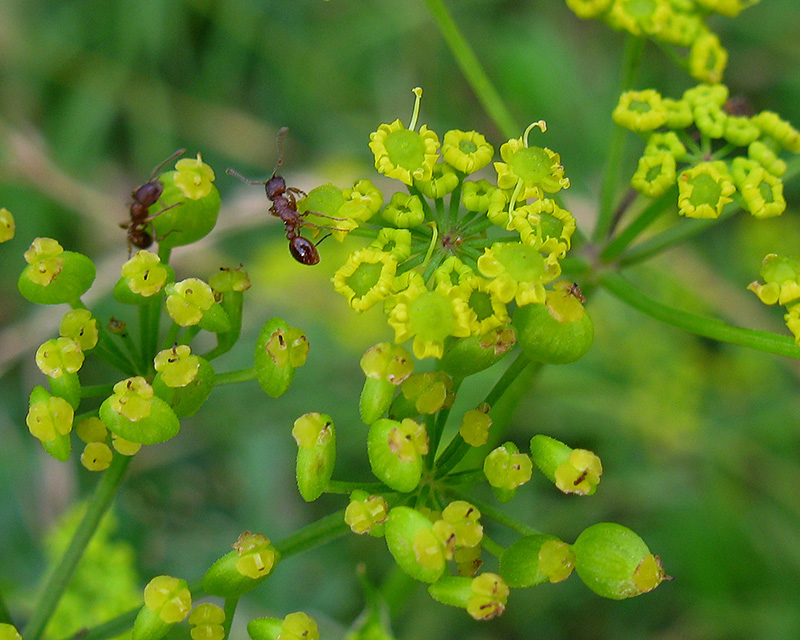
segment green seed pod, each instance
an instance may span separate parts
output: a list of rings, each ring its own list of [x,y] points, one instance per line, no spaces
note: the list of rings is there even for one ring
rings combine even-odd
[[[417,510],[401,506],[390,510],[385,529],[385,538],[390,552],[399,566],[412,577],[423,582],[434,583],[440,578],[445,569],[446,561],[446,552],[444,544],[434,531],[432,522]]]
[[[513,327],[506,327],[498,327],[481,336],[472,336],[453,340],[447,348],[440,362],[440,369],[458,380],[488,368],[503,358],[517,341]]]
[[[191,360],[191,373],[186,376],[188,380],[174,381],[170,374],[172,369],[179,367],[188,358],[182,358],[180,363],[174,361],[163,370],[159,370],[158,357],[156,367],[158,372],[152,383],[153,390],[157,396],[167,402],[179,418],[194,415],[207,399],[214,387],[215,377],[215,372],[212,365],[202,357],[192,355],[187,357]],[[182,347],[177,347],[166,351],[170,353]],[[182,345],[188,352],[188,346]]]
[[[254,356],[257,379],[262,389],[270,396],[276,398],[286,392],[293,379],[296,368],[305,364],[309,346],[306,336],[299,328],[290,327],[283,319],[275,317],[268,321],[263,327],[255,344]]]
[[[575,556],[569,546],[554,536],[539,534],[520,538],[504,551],[500,558],[500,574],[511,588],[520,588],[534,586],[549,581],[554,583],[565,580],[571,573],[575,564]]]
[[[545,304],[531,304],[519,307],[514,314],[513,324],[517,331],[517,339],[524,353],[533,360],[549,364],[565,364],[573,362],[584,356],[593,342],[593,324],[580,301],[569,288],[564,291],[548,291]]]
[[[75,302],[87,291],[95,279],[96,271],[94,263],[85,255],[69,251],[62,251],[53,257],[35,261],[27,266],[20,275],[18,282],[18,288],[22,296],[31,302],[38,304],[58,304]]]
[[[230,321],[231,329],[225,332],[217,333],[217,346],[212,353],[217,356],[230,350],[238,340],[241,332],[244,292],[250,288],[250,282],[247,274],[241,266],[237,269],[221,268],[219,272],[210,278],[209,283]]]
[[[69,459],[71,448],[70,433],[73,426],[74,410],[67,400],[53,395],[43,387],[37,385],[31,392],[29,400],[29,411],[26,417],[26,423],[32,435],[41,441],[43,448],[52,456],[58,460],[63,462]]]
[[[227,598],[237,598],[259,585],[269,576],[280,559],[280,555],[264,535],[247,532],[242,534],[234,545],[234,550],[223,556],[210,567],[203,578],[202,587],[205,592],[211,595]]]
[[[247,623],[247,630],[248,634],[252,640],[275,640],[283,630],[283,620],[276,618],[259,618],[251,620]]]
[[[370,465],[375,476],[396,491],[405,492],[413,491],[419,484],[423,468],[423,457],[428,451],[428,437],[424,426],[406,418],[401,422],[389,419],[378,419],[370,427],[368,437],[368,454]]]
[[[584,530],[578,537],[573,546],[576,558],[576,570],[580,578],[589,588],[600,596],[612,599],[622,599],[636,596],[654,589],[665,579],[671,579],[665,574],[659,558],[650,552],[645,542],[634,531],[615,523],[598,523]]]
[[[293,427],[292,434],[298,446],[298,451],[296,465],[296,478],[299,491],[304,500],[308,502],[315,500],[324,492],[332,475],[335,464],[336,450],[336,442],[334,425],[330,416],[326,414],[312,413],[307,413],[296,420]]]
[[[150,211],[155,212],[164,211],[152,220],[152,224],[161,248],[171,248],[190,244],[206,236],[215,226],[220,208],[220,194],[214,184],[208,184],[208,190],[205,196],[194,199],[186,195],[182,181],[184,171],[164,172],[160,177],[164,189],[157,203],[151,207]],[[176,168],[183,163],[197,163],[197,160],[186,159],[178,161]],[[210,178],[213,180],[213,171]],[[209,169],[208,165],[202,165]]]
[[[472,578],[466,577],[444,576],[436,582],[428,587],[428,591],[433,598],[440,603],[461,608],[466,609],[467,602],[473,594],[471,588]]]
[[[168,440],[176,435],[180,428],[179,419],[168,403],[155,395],[151,386],[142,378],[129,378],[114,385],[114,393],[101,404],[98,415],[111,432],[128,441],[143,444],[154,444]]]
[[[535,435],[531,440],[530,446],[532,459],[536,465],[549,480],[555,484],[558,489],[564,493],[582,495],[591,495],[595,493],[602,474],[602,465],[599,457],[590,451],[583,449],[574,449],[559,441],[544,435]]]
[[[303,612],[295,612],[287,615],[283,620],[272,618],[253,619],[247,626],[248,633],[253,640],[319,640],[319,630],[315,620]]]
[[[48,383],[54,395],[61,397],[68,401],[73,409],[77,410],[81,397],[81,384],[77,373],[65,373],[59,377],[55,378],[48,376]]]
[[[369,425],[386,413],[392,403],[396,389],[413,371],[414,362],[407,350],[402,347],[388,343],[379,343],[366,351],[360,361],[360,365],[366,377],[360,398],[360,414],[363,422]]]

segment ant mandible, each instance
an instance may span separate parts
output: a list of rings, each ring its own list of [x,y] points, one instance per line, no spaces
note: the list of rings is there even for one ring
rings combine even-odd
[[[140,249],[148,249],[154,241],[152,234],[147,231],[147,227],[152,220],[165,211],[182,203],[177,203],[163,209],[152,216],[148,216],[148,208],[156,203],[162,194],[164,187],[158,177],[162,168],[167,164],[185,153],[185,149],[179,149],[155,168],[151,174],[148,182],[135,189],[132,193],[133,201],[130,206],[130,222],[120,223],[120,227],[126,229],[129,249],[134,246]]]
[[[300,234],[301,226],[307,226],[336,230],[336,228],[315,224],[303,218],[309,213],[335,220],[345,220],[316,212],[298,212],[296,199],[306,197],[306,193],[299,189],[287,186],[284,178],[276,174],[283,161],[283,139],[289,128],[283,127],[277,133],[278,160],[272,175],[269,179],[260,181],[250,180],[233,169],[227,169],[226,174],[235,176],[247,184],[256,185],[264,185],[267,197],[273,203],[268,212],[280,219],[284,225],[291,255],[296,261],[309,266],[319,263],[320,259],[319,253],[316,247],[327,235],[316,244]]]

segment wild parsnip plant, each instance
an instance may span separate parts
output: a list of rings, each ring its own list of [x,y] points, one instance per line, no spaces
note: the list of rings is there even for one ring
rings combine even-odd
[[[623,76],[628,81],[611,116],[616,124],[594,228],[582,228],[561,199],[572,183],[559,151],[549,148],[546,121],[538,120],[519,130],[441,1],[426,0],[430,12],[487,112],[507,139],[494,141],[476,130],[451,129],[440,134],[423,124],[422,89],[416,87],[410,118],[377,125],[367,139],[377,173],[396,181],[398,190],[384,194],[367,175],[344,189],[328,182],[305,193],[286,185],[276,170],[266,184],[265,206],[284,223],[300,281],[329,235],[354,247],[331,281],[355,314],[381,306],[395,341],[363,345],[363,390],[356,402],[363,425],[335,425],[331,415],[310,411],[285,427],[297,444],[295,489],[309,503],[328,493],[340,500],[339,509],[277,541],[271,533],[243,531],[215,563],[189,576],[153,576],[145,586],[140,607],[81,634],[87,640],[132,633],[133,640],[153,640],[188,631],[194,640],[227,639],[240,599],[280,570],[285,559],[348,535],[381,538],[398,569],[426,587],[433,601],[458,608],[480,623],[503,615],[513,591],[566,581],[573,573],[600,598],[623,599],[646,594],[670,578],[658,555],[626,523],[592,523],[570,542],[557,531],[539,531],[535,516],[512,509],[516,492],[537,473],[575,500],[594,495],[605,471],[598,452],[533,431],[524,441],[504,440],[505,423],[495,413],[521,375],[580,360],[592,347],[591,299],[599,287],[657,320],[710,339],[800,358],[800,257],[767,255],[758,281],[748,286],[764,303],[785,305],[787,326],[796,338],[744,328],[668,306],[639,289],[622,273],[736,214],[777,217],[787,208],[782,185],[799,171],[800,133],[775,111],[753,112],[722,84],[728,55],[707,21],[715,13],[735,18],[756,0],[565,0],[578,18],[601,19],[612,28],[629,32]],[[173,248],[191,245],[213,231],[221,206],[217,174],[198,154],[159,169],[134,195],[130,221],[119,235],[120,250],[130,252],[112,292],[118,309],[109,317],[81,301],[96,279],[96,264],[53,238],[16,239],[13,214],[0,208],[0,240],[27,245],[17,289],[31,303],[65,308],[57,335],[40,345],[34,359],[45,380],[30,391],[27,430],[54,459],[99,473],[96,486],[71,539],[43,585],[27,621],[0,603],[0,640],[40,640],[124,479],[131,460],[144,447],[157,447],[178,435],[184,418],[201,415],[214,387],[255,380],[278,403],[312,348],[303,330],[278,317],[266,320],[254,345],[240,339],[250,281],[242,265],[179,278],[170,263]],[[699,84],[670,99],[656,87],[632,87],[645,39],[655,40]],[[321,636],[316,622],[297,601],[295,613],[246,621],[251,640],[312,640]],[[382,614],[384,596],[365,581],[368,609],[346,632],[350,640],[392,638],[392,624]],[[337,464],[337,429],[360,430],[372,481],[357,480]],[[636,169],[627,178],[635,198],[614,191],[621,172],[628,129],[645,143]],[[103,384],[83,385],[80,374],[87,359],[96,357],[118,373]],[[252,351],[252,367],[226,372],[215,361],[233,348]],[[492,367],[494,382],[477,394],[468,380]],[[494,526],[512,531],[516,539],[505,547],[486,534]],[[679,214],[670,226],[653,233],[654,224],[671,212]],[[463,389],[470,389],[465,412],[452,411]],[[490,487],[495,499],[482,498],[481,485]]]

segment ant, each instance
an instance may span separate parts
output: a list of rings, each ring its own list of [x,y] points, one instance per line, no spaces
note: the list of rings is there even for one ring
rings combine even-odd
[[[300,213],[297,208],[296,199],[306,197],[306,193],[299,189],[287,186],[285,180],[277,172],[283,161],[283,140],[289,128],[283,126],[277,133],[278,160],[272,175],[269,179],[260,181],[250,180],[233,169],[227,169],[226,174],[235,176],[247,184],[256,185],[264,185],[267,198],[273,203],[269,210],[270,214],[279,218],[285,226],[286,237],[289,242],[289,249],[292,256],[296,261],[309,266],[319,263],[320,257],[316,246],[328,236],[324,236],[319,242],[315,243],[301,235],[300,231],[303,226],[310,226],[319,228],[336,230],[335,228],[316,224],[304,219],[309,213],[335,220],[345,220],[315,212],[307,212]]]
[[[153,244],[154,238],[147,230],[148,225],[153,219],[165,211],[180,204],[176,203],[151,216],[148,216],[148,208],[157,202],[163,191],[164,187],[158,177],[162,168],[167,164],[185,153],[185,149],[179,149],[155,168],[151,174],[148,182],[135,189],[132,194],[133,201],[130,206],[130,222],[120,223],[120,227],[126,229],[129,249],[134,246],[140,249],[147,249]]]

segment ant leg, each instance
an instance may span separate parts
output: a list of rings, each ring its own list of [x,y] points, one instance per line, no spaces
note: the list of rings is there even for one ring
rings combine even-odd
[[[150,222],[157,217],[163,213],[167,211],[183,204],[183,202],[177,202],[148,217],[142,220],[140,224],[145,224]]]
[[[306,211],[298,215],[305,217],[310,214],[321,217],[339,221],[344,221],[348,218],[344,218],[336,217],[332,216],[318,212],[312,211]],[[315,225],[306,221],[303,222],[312,226],[321,226],[319,225]]]

